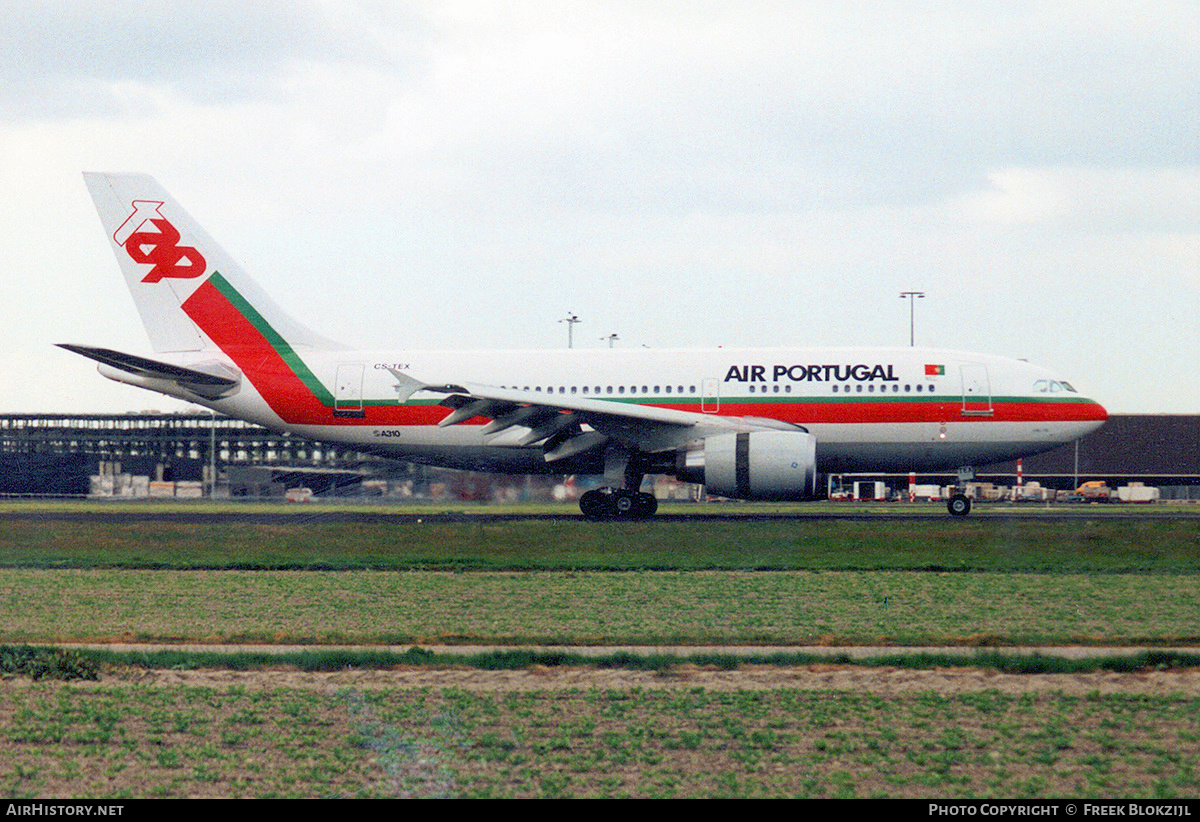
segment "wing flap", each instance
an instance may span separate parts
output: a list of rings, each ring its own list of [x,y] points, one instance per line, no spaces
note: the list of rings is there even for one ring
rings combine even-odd
[[[698,438],[721,432],[777,429],[804,430],[799,427],[772,420],[724,417],[627,402],[508,389],[472,384],[425,384],[405,373],[389,369],[398,380],[397,393],[403,402],[419,391],[446,395],[440,404],[452,410],[438,425],[443,427],[462,423],[478,417],[491,419],[481,431],[486,437],[494,438],[514,429],[528,429],[513,442],[520,447],[545,441],[545,458],[553,462],[614,441],[641,452],[658,452],[680,447]]]
[[[773,420],[747,417],[731,417],[682,411],[634,402],[586,398],[571,395],[523,391],[476,384],[437,384],[421,382],[405,372],[388,368],[397,380],[397,396],[403,403],[418,392],[446,395],[439,403],[452,411],[437,424],[442,427],[459,424],[480,417],[492,420],[482,428],[482,434],[493,440],[515,429],[528,429],[510,444],[523,447],[543,442],[546,462],[562,460],[605,445],[612,441],[634,450],[650,453],[678,448],[699,438],[719,433],[785,429],[803,431],[801,427]]]
[[[494,404],[488,400],[471,400],[464,398],[459,398],[465,401],[456,407],[446,402],[441,403],[455,409],[438,423],[438,427],[446,427],[478,417],[486,417],[493,418],[499,414],[494,408]]]

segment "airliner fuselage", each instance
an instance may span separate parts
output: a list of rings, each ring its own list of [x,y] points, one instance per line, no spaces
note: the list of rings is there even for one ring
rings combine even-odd
[[[453,467],[519,473],[602,473],[602,454],[592,453],[558,464],[546,462],[541,448],[519,443],[530,429],[520,426],[484,435],[487,419],[481,416],[447,428],[437,424],[448,415],[440,393],[418,392],[399,404],[393,370],[420,375],[423,382],[441,384],[468,382],[524,393],[551,404],[582,399],[691,412],[712,417],[758,418],[800,426],[816,437],[817,460],[821,473],[941,471],[1004,461],[1045,451],[1089,433],[1107,418],[1104,409],[1044,368],[1020,360],[937,349],[903,348],[729,349],[687,350],[367,351],[302,352],[315,385],[329,386],[331,396],[322,401],[303,382],[289,395],[261,396],[252,385],[271,376],[261,360],[262,349],[229,347],[230,364],[251,378],[238,395],[208,403],[221,412],[317,440],[342,442],[373,453]]]

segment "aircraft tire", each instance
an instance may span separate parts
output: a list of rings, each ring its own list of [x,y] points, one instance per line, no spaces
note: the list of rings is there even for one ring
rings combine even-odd
[[[586,519],[593,521],[626,520],[641,520],[653,516],[657,510],[657,499],[651,494],[631,491],[623,489],[595,489],[585,493],[579,500],[580,509]]]
[[[616,518],[623,519],[631,519],[636,517],[639,507],[636,493],[623,490],[614,490],[611,496],[611,504]]]
[[[616,519],[627,520],[643,520],[651,517],[657,512],[657,499],[651,494],[623,489],[617,489],[612,492],[612,502]]]
[[[956,494],[950,498],[947,504],[947,510],[953,516],[965,516],[970,513],[971,507],[971,502],[969,498],[961,494]]]
[[[594,489],[582,494],[579,503],[581,511],[585,518],[591,521],[600,521],[611,519],[614,511],[611,496],[598,489]]]
[[[637,518],[642,519],[652,517],[657,511],[658,505],[656,497],[652,494],[646,493],[638,493],[636,496],[636,502]]]

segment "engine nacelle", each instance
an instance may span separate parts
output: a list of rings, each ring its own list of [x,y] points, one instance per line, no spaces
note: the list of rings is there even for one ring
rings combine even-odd
[[[814,497],[816,482],[816,437],[808,433],[787,431],[757,431],[759,432],[722,434],[705,438],[700,448],[679,451],[677,455],[676,475],[681,481],[703,483],[711,494],[746,500],[795,500]]]

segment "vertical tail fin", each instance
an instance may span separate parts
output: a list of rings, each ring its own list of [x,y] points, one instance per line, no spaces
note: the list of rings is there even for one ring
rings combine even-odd
[[[249,320],[266,336],[280,338],[293,348],[339,347],[292,319],[258,288],[240,267],[152,177],[139,174],[84,173],[84,177],[117,260],[156,352],[216,350],[237,324]],[[216,301],[204,297],[215,288],[221,293],[220,310],[211,310]]]

